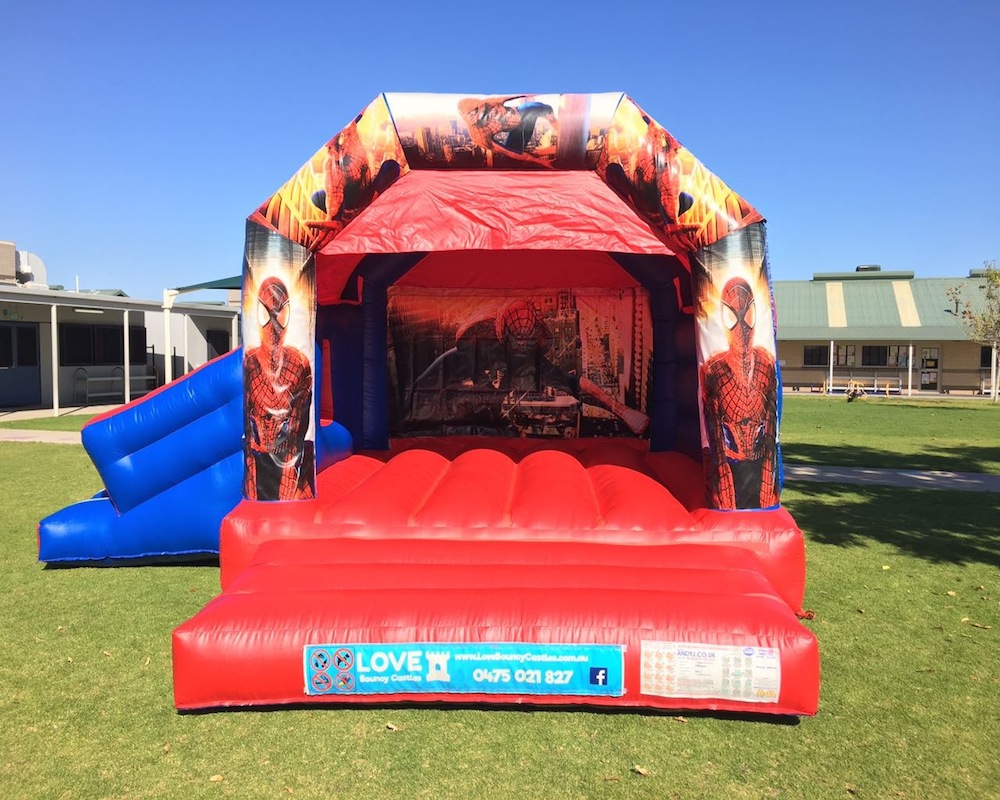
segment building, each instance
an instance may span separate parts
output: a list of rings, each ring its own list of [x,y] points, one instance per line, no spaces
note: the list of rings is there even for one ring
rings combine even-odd
[[[970,340],[961,319],[965,301],[971,301],[974,308],[982,308],[985,269],[971,270],[967,278],[916,278],[910,271],[883,271],[878,265],[863,265],[852,272],[818,273],[809,281],[775,281],[773,287],[778,315],[778,357],[786,390],[845,391],[858,386],[867,391],[908,394],[918,392],[989,394],[996,367],[992,348]]]
[[[51,407],[56,414],[62,407],[124,402],[146,393],[239,344],[239,304],[175,303],[178,294],[200,288],[230,288],[231,281],[165,291],[163,302],[132,299],[119,290],[69,291],[46,283],[44,263],[35,255],[17,250],[12,242],[0,242],[0,408]]]

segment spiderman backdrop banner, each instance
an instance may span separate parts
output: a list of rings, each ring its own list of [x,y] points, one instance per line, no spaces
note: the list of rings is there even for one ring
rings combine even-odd
[[[296,500],[315,497],[315,463],[313,399],[315,304],[314,258],[310,252],[280,235],[248,222],[243,281],[243,321],[245,405],[244,409],[245,497],[258,500]]]
[[[779,504],[778,433],[777,407],[778,377],[775,349],[774,316],[766,264],[763,224],[756,224],[732,234],[695,254],[691,262],[696,285],[696,312],[699,331],[699,374],[704,462],[710,505],[720,508],[767,508]]]
[[[571,438],[579,436],[645,436],[649,422],[646,409],[652,350],[652,333],[647,293],[643,290],[555,290],[505,295],[401,289],[390,290],[388,307],[389,343],[390,427],[394,435],[486,433],[490,434]]]

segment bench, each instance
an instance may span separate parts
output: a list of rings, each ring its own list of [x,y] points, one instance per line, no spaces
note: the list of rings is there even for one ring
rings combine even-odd
[[[901,394],[901,380],[897,378],[880,378],[875,376],[867,377],[845,378],[834,378],[833,382],[823,381],[823,392],[827,394],[851,394],[855,395],[878,394],[883,394],[887,396],[891,394]]]
[[[988,389],[984,387],[969,384],[953,383],[950,382],[941,386],[941,392],[945,394],[956,393],[967,393],[973,395],[988,393]]]
[[[87,377],[85,394],[87,404],[99,399],[124,401],[124,378],[120,375],[103,376]],[[135,398],[148,393],[156,388],[157,379],[156,375],[143,375],[141,376],[132,376],[130,380],[131,397]]]
[[[783,381],[782,385],[785,390],[789,390],[796,392],[805,389],[813,393],[821,393],[824,389],[824,383],[812,381]]]

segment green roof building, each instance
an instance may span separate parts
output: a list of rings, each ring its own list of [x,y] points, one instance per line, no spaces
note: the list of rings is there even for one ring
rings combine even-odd
[[[969,339],[961,318],[966,301],[975,309],[982,307],[984,270],[972,270],[967,278],[917,278],[909,271],[883,271],[875,265],[858,267],[854,272],[818,273],[809,281],[774,281],[773,288],[778,316],[778,353],[785,389],[836,392],[859,386],[868,391],[909,394],[916,391],[988,393],[991,382],[992,349]]]

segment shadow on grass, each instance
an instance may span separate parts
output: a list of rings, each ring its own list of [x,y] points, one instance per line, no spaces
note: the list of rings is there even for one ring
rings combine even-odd
[[[680,706],[672,709],[631,706],[602,706],[577,703],[544,703],[491,701],[487,703],[461,700],[444,702],[415,699],[407,701],[386,701],[370,700],[362,703],[332,700],[324,698],[311,703],[265,704],[253,706],[216,706],[188,709],[176,709],[179,716],[208,716],[220,713],[228,715],[236,713],[254,714],[293,711],[316,711],[364,712],[390,710],[471,711],[475,712],[502,711],[526,715],[532,714],[563,713],[595,714],[605,716],[627,716],[664,717],[677,720],[696,718],[725,720],[750,724],[754,723],[782,727],[792,727],[800,725],[801,717],[789,714],[774,714],[696,709],[686,709]]]
[[[207,554],[203,556],[186,555],[170,556],[154,556],[131,558],[85,559],[67,561],[60,561],[44,562],[43,569],[48,570],[62,570],[88,568],[110,569],[144,567],[219,567],[219,556]]]
[[[1000,463],[1000,447],[976,446],[939,446],[929,442],[921,452],[901,454],[865,447],[842,445],[827,445],[800,443],[784,444],[782,448],[783,459],[791,464],[818,465],[916,470],[938,470],[964,472],[995,473]]]
[[[1000,567],[1000,532],[996,521],[1000,518],[1000,494],[913,490],[892,487],[790,482],[783,501],[809,540],[842,547],[863,546],[870,542],[880,542],[935,563],[957,564],[978,563]]]

